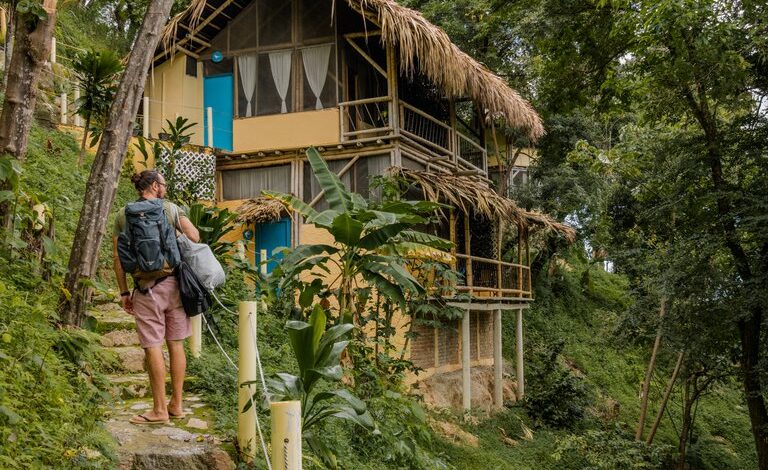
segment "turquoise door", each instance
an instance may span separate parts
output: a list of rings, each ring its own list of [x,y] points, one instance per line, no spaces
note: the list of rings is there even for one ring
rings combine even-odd
[[[273,253],[276,248],[291,247],[291,218],[283,218],[281,220],[269,223],[257,224],[255,228],[255,246],[256,248],[255,261],[259,266],[262,261],[273,259]],[[267,265],[267,272],[271,273],[273,269],[277,266],[277,260],[272,260]],[[266,250],[266,258],[262,260],[262,250]],[[282,253],[276,257],[278,260],[282,258]]]
[[[215,75],[204,78],[204,145],[232,151],[233,147],[233,78],[232,74]],[[208,141],[208,114],[207,109],[212,107],[213,135],[213,140],[212,145]]]

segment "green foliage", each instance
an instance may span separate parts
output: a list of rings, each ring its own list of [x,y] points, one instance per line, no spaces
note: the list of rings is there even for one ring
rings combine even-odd
[[[187,216],[194,226],[198,228],[200,235],[200,243],[204,243],[209,245],[216,256],[221,259],[228,258],[234,244],[226,241],[222,238],[235,229],[234,223],[238,215],[226,209],[203,205],[197,201],[186,209]]]
[[[95,145],[101,135],[103,125],[117,89],[117,79],[123,68],[122,62],[116,53],[109,50],[96,51],[90,50],[76,55],[72,63],[72,68],[78,80],[78,85],[82,91],[80,98],[75,104],[76,108],[76,113],[85,118],[86,122],[86,131],[91,133],[91,146]],[[83,148],[86,143],[83,139]]]
[[[618,429],[611,430],[589,430],[581,435],[570,435],[560,440],[554,453],[554,460],[559,463],[559,468],[576,470],[587,469],[602,470],[625,469],[639,470],[644,469],[648,470],[666,468],[668,464],[666,456],[670,449],[663,447],[650,447],[639,441],[634,440],[630,434]]]

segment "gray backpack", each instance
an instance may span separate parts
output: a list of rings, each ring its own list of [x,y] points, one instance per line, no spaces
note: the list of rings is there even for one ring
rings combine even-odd
[[[125,212],[126,223],[123,230],[118,236],[118,255],[124,271],[133,275],[134,279],[151,280],[156,279],[170,275],[179,264],[181,259],[176,239],[175,229],[169,224],[166,216],[162,199],[140,200],[126,205]]]

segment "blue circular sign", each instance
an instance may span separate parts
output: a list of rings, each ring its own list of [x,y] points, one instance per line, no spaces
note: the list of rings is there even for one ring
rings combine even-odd
[[[212,54],[211,58],[212,62],[217,63],[221,62],[222,61],[224,57],[221,51],[214,51]]]

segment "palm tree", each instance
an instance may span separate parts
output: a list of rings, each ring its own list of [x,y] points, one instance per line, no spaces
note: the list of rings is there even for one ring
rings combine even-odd
[[[117,78],[124,67],[117,55],[113,52],[108,50],[102,51],[91,50],[77,55],[73,63],[74,72],[78,79],[82,93],[80,99],[74,104],[78,107],[75,112],[85,119],[85,124],[80,153],[78,160],[78,166],[82,165],[84,157],[87,139],[91,124],[95,117],[100,123],[106,115],[113,100],[117,85]]]

